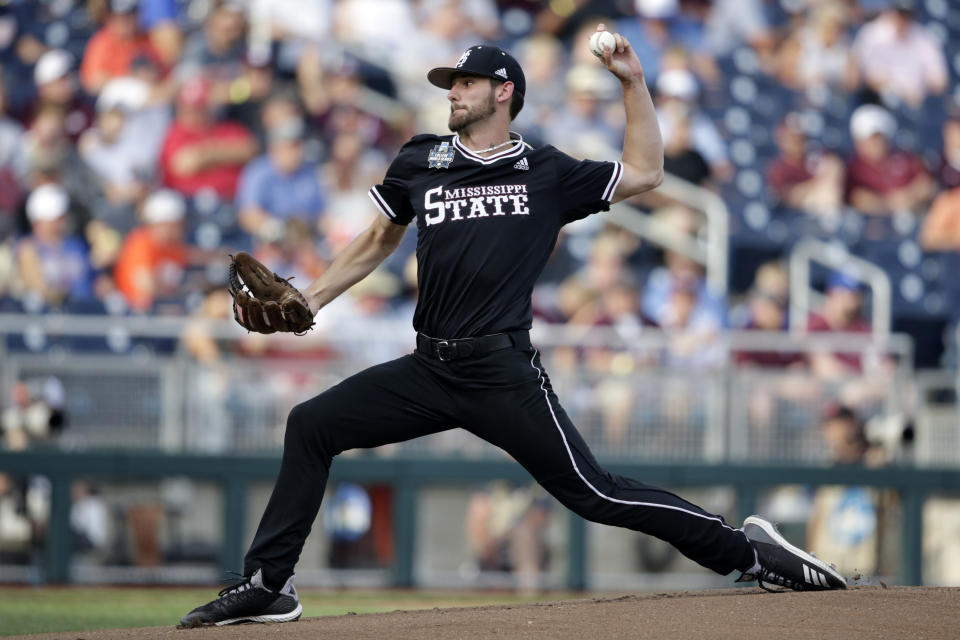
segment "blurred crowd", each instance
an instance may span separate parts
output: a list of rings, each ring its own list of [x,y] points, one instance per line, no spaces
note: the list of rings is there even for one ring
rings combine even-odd
[[[446,96],[425,82],[425,70],[451,61],[472,42],[494,42],[514,52],[527,74],[526,106],[513,125],[532,144],[550,143],[576,156],[615,159],[621,149],[624,119],[617,83],[590,54],[585,43],[599,21],[629,38],[643,63],[664,136],[668,172],[723,196],[731,212],[731,261],[728,293],[707,285],[702,264],[678,252],[659,250],[592,217],[567,227],[535,293],[535,311],[542,321],[612,327],[627,337],[652,326],[682,335],[666,359],[683,367],[716,364],[711,338],[722,328],[785,329],[789,290],[782,260],[797,240],[811,234],[863,254],[889,271],[895,293],[895,326],[919,338],[918,364],[940,367],[950,347],[940,336],[957,321],[950,258],[960,250],[960,113],[953,97],[960,14],[947,0],[577,0],[548,3],[514,0],[14,0],[0,5],[0,311],[225,315],[226,253],[249,250],[275,270],[306,284],[377,214],[366,196],[401,143],[418,131],[445,132]],[[416,291],[413,231],[395,256],[329,314],[334,317],[408,317]],[[857,273],[818,274],[829,301],[810,323],[814,331],[870,331],[859,301],[869,293]],[[704,231],[703,214],[657,194],[634,201],[679,239],[697,239]],[[797,366],[797,358],[771,354],[740,359],[755,366]],[[211,356],[212,345],[198,338],[190,348],[201,360]],[[842,359],[819,368],[859,367]]]

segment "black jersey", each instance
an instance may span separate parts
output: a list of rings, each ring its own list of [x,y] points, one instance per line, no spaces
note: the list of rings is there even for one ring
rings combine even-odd
[[[415,330],[435,338],[462,338],[530,328],[532,321],[531,292],[554,246],[562,225],[608,208],[624,170],[619,162],[579,161],[551,146],[533,149],[512,132],[515,144],[486,158],[470,151],[454,136],[417,135],[403,146],[389,168],[383,182],[369,191],[379,210],[396,224],[406,225],[416,217],[418,229],[417,247],[419,298],[413,321]]]

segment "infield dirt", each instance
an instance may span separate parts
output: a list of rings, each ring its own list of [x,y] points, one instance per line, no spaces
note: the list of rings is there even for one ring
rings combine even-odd
[[[36,640],[134,640],[158,638],[173,640],[298,640],[302,639],[345,640],[438,640],[473,639],[602,640],[610,639],[653,640],[691,639],[744,640],[778,638],[829,640],[883,639],[942,640],[959,638],[960,588],[902,587],[857,587],[841,592],[822,592],[769,594],[758,589],[745,589],[647,594],[608,599],[585,599],[537,604],[441,609],[313,618],[305,618],[295,623],[184,630],[168,627],[51,633],[17,638]]]

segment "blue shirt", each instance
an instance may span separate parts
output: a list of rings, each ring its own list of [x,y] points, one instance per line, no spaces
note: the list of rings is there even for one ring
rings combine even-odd
[[[241,209],[251,206],[259,207],[272,216],[283,219],[298,217],[310,221],[316,220],[325,208],[326,199],[318,178],[318,166],[313,163],[304,163],[292,173],[283,173],[276,169],[267,155],[262,155],[249,163],[242,172],[238,186],[237,203]]]

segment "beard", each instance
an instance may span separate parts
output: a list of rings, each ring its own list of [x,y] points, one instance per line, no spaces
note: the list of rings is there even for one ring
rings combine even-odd
[[[491,91],[487,101],[478,105],[455,109],[452,105],[448,124],[448,128],[455,133],[460,133],[466,131],[470,126],[491,116],[495,113],[495,107],[496,103],[493,89]]]

